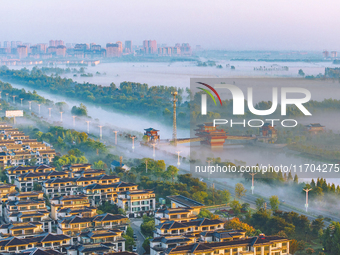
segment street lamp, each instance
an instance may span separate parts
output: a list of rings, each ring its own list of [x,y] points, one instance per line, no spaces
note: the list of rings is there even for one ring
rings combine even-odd
[[[252,177],[252,187],[251,185],[252,195],[254,192],[254,175],[257,173],[250,173],[250,174]]]
[[[177,165],[180,166],[180,155],[181,151],[176,151],[176,152],[178,155],[178,160]]]
[[[53,108],[48,108],[49,112],[49,118],[51,118],[51,109]]]
[[[73,126],[75,129],[75,120],[76,116],[72,116],[73,120]]]
[[[117,133],[120,131],[113,131],[115,134],[115,143],[117,146]]]
[[[307,187],[306,189],[302,189],[306,192],[306,205],[305,203],[306,213],[308,210],[308,192],[312,190],[312,188],[308,189]]]
[[[134,139],[137,137],[133,135],[132,137],[131,135],[132,143],[132,148],[134,151],[135,146],[134,145]]]
[[[100,129],[100,139],[102,139],[102,127],[104,126],[98,126]]]
[[[89,135],[89,125],[90,121],[86,121],[87,125],[87,132]]]

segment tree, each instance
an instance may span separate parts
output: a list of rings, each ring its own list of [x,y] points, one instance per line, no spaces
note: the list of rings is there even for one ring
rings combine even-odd
[[[298,74],[301,76],[305,76],[305,74],[303,70],[301,69],[299,69]]]
[[[289,248],[289,252],[293,255],[298,251],[298,244],[297,240],[294,239],[290,241]]]
[[[143,249],[145,250],[146,254],[150,254],[150,239],[152,239],[151,237],[147,237],[144,241],[142,245]]]
[[[197,218],[204,218],[213,219],[217,219],[220,217],[217,215],[215,215],[208,210],[206,209],[201,209],[199,215],[198,213]]]
[[[241,222],[239,218],[234,218],[226,222],[225,227],[225,229],[241,229],[245,231],[247,236],[252,236],[254,235],[256,231],[255,228],[243,222]]]
[[[325,223],[324,224],[324,219],[322,218],[318,218],[314,220],[313,220],[311,224],[312,234],[314,238],[317,238],[320,232],[324,227]]]
[[[130,226],[128,226],[126,231],[126,235],[132,237],[133,238],[134,231],[133,230]]]
[[[294,179],[294,183],[298,184],[299,182],[297,174],[295,174]]]
[[[146,236],[151,237],[153,236],[153,232],[155,228],[155,222],[153,218],[145,215],[143,217],[143,222],[140,227],[142,233]]]
[[[94,169],[104,169],[106,164],[102,161],[100,159],[98,162],[94,162]]]
[[[244,196],[245,196],[247,190],[244,188],[243,184],[239,183],[238,182],[235,186],[235,197],[239,199]]]
[[[176,176],[179,170],[177,167],[171,165],[169,166],[168,166],[166,171],[165,172],[165,176],[171,177],[172,179],[172,183],[174,180],[174,179]]]
[[[71,112],[73,115],[80,116],[87,116],[88,114],[88,112],[86,106],[81,103],[79,107],[75,106],[72,107]]]
[[[257,198],[255,201],[257,210],[259,210],[263,208],[264,208],[265,202],[266,201],[262,198]]]
[[[311,248],[307,248],[305,252],[306,252],[306,254],[310,255],[314,253],[314,250]]]
[[[242,206],[239,201],[235,200],[234,200],[230,202],[230,206],[234,213],[236,215],[240,214],[242,209]]]
[[[274,196],[276,195],[272,196],[269,198],[269,200],[271,208],[273,211],[277,211],[279,207],[280,202],[278,196]]]
[[[306,243],[302,240],[300,241],[298,241],[297,251],[298,250],[299,251],[303,251],[305,249]]]
[[[42,189],[42,185],[37,182],[34,182],[33,190],[36,191],[41,191]]]
[[[132,249],[132,248],[135,244],[134,238],[127,235],[122,235],[123,238],[125,238],[125,246],[130,252]]]

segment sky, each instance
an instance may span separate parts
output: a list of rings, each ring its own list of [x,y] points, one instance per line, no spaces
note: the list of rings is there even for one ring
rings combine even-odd
[[[170,46],[175,44],[188,42],[193,46],[200,45],[206,49],[245,50],[340,50],[340,34],[337,30],[340,25],[340,16],[337,12],[340,8],[340,1],[328,0],[208,0],[122,0],[56,0],[52,1],[40,0],[0,0],[0,42],[7,41],[19,41],[33,43],[46,43],[51,39],[60,39],[68,43],[89,43],[94,42],[103,46],[109,42],[132,40],[134,45],[141,45],[143,40],[148,39],[156,40],[158,44],[166,44]]]

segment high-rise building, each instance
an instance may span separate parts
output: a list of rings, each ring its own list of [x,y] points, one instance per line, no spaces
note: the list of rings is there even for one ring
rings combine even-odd
[[[8,41],[4,41],[4,48],[10,48],[10,42]]]
[[[38,49],[40,53],[46,53],[47,45],[42,43],[38,44],[37,45]]]
[[[58,45],[56,48],[56,55],[61,57],[65,57],[66,55],[66,46],[62,45]]]
[[[125,50],[124,48],[125,52],[130,53],[132,52],[132,41],[130,40],[126,41],[125,42]]]
[[[55,46],[57,46],[64,45],[64,41],[60,40],[55,40]]]
[[[24,44],[20,41],[16,41],[16,45],[18,46]]]
[[[181,51],[181,55],[187,55],[187,56],[192,54],[191,47],[189,44],[190,43],[182,43],[182,46],[180,47]]]
[[[324,58],[328,58],[329,56],[329,52],[326,50],[323,51],[323,56]]]
[[[122,42],[121,41],[117,41],[116,44],[118,44],[118,50],[121,56],[123,49]]]
[[[157,54],[157,44],[156,40],[144,40],[143,43],[143,49],[145,54]]]
[[[11,41],[11,48],[16,48],[16,42],[15,41]]]
[[[25,45],[20,45],[18,46],[17,47],[17,53],[20,59],[25,58],[27,57],[28,53],[27,46]]]
[[[331,51],[331,56],[332,58],[336,58],[337,56],[337,51]]]
[[[55,46],[55,41],[54,40],[50,40],[49,43],[50,48],[51,46]]]
[[[106,57],[110,58],[115,57],[119,57],[121,53],[119,51],[119,45],[116,43],[117,44],[109,43],[107,44],[106,45]]]

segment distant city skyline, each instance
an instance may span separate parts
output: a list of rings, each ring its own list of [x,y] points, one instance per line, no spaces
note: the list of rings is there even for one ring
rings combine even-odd
[[[340,25],[340,19],[337,13],[340,3],[329,0],[323,1],[261,0],[257,1],[245,0],[227,2],[222,0],[208,1],[202,0],[194,1],[190,0],[184,1],[175,0],[169,1],[158,1],[154,0],[138,1],[127,0],[123,2],[104,0],[100,1],[88,0],[81,0],[68,1],[64,0],[52,1],[33,0],[29,1],[20,0],[16,1],[5,1],[1,2],[0,16],[2,21],[0,29],[0,41],[20,41],[34,44],[47,42],[53,38],[72,43],[89,43],[94,42],[103,46],[107,43],[111,42],[131,40],[134,45],[142,45],[145,38],[150,38],[160,44],[174,45],[179,42],[188,43],[194,47],[200,45],[206,49],[244,50],[314,50],[319,51],[325,49],[331,51],[340,49],[340,36],[334,29]]]

